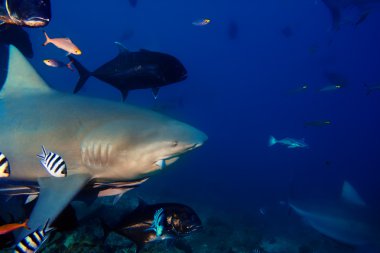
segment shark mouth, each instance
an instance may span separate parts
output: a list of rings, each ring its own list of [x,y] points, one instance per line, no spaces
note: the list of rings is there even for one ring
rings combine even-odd
[[[164,169],[169,165],[173,163],[179,159],[181,157],[177,156],[172,156],[174,157],[170,157],[162,159],[159,160],[154,163],[156,165],[161,169]]]
[[[203,145],[203,143],[196,143],[185,148],[181,151],[172,155],[164,157],[160,159],[153,163],[156,165],[161,169],[164,169],[169,165],[177,161],[180,157],[180,155],[197,148]]]

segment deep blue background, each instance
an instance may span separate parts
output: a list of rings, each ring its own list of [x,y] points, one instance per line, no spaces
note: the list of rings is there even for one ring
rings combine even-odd
[[[136,9],[130,7],[127,0],[91,1],[68,0],[64,1],[53,0],[53,20],[46,30],[51,37],[69,36],[83,51],[83,55],[76,58],[91,70],[96,68],[116,55],[117,49],[112,42],[121,41],[129,50],[147,49],[169,53],[179,58],[188,69],[189,77],[186,81],[161,89],[158,101],[154,100],[149,90],[129,92],[128,102],[150,108],[156,104],[171,107],[165,113],[189,123],[206,132],[210,138],[205,146],[183,157],[168,171],[151,179],[143,188],[144,193],[185,202],[194,202],[220,209],[237,210],[249,213],[261,206],[287,199],[290,185],[296,184],[298,193],[318,192],[326,195],[337,196],[343,180],[349,180],[371,205],[376,205],[379,197],[380,161],[379,149],[380,139],[380,92],[367,95],[363,83],[380,83],[379,67],[380,63],[380,12],[373,11],[361,26],[343,25],[339,32],[332,31],[330,13],[323,3],[317,0],[273,0],[261,1],[239,0],[191,0],[140,0]],[[67,70],[49,68],[41,62],[47,58],[65,59],[65,53],[50,45],[46,47],[39,46],[45,41],[41,30],[29,30],[32,35],[36,54],[33,62],[48,83],[60,90],[71,92],[79,76]],[[121,96],[116,90],[91,77],[80,94],[90,96],[96,96],[119,101]],[[282,146],[267,147],[269,134],[279,138],[287,137],[304,138],[311,148],[303,150],[289,150]],[[336,73],[344,77],[346,88],[329,94],[317,92],[319,88],[331,84],[325,73]],[[331,119],[333,125],[323,128],[304,127],[304,121]],[[237,39],[231,40],[228,36],[228,28],[231,21],[238,25]],[[211,23],[204,27],[193,26],[191,22],[202,17],[211,18]],[[310,88],[304,93],[289,94],[290,90],[298,88],[306,83]],[[293,32],[293,36],[285,37],[281,31],[288,26]],[[124,36],[132,31],[134,36],[124,40]],[[327,167],[325,161],[331,161]]]

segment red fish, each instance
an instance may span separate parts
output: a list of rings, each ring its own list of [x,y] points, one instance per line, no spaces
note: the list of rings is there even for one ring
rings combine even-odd
[[[0,226],[0,235],[6,234],[11,232],[20,228],[24,228],[29,230],[30,229],[27,224],[27,222],[30,220],[28,219],[23,223],[15,223],[7,224]]]

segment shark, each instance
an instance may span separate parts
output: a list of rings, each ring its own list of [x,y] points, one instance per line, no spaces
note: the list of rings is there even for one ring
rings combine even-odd
[[[366,20],[373,7],[380,7],[380,0],[321,0],[327,7],[330,11],[332,17],[333,25],[333,30],[339,30],[340,26],[342,23],[342,15],[345,10],[354,9],[358,10],[360,14],[358,18],[354,23],[358,25]]]
[[[332,201],[325,200],[321,201],[315,199],[307,201],[299,201],[292,200],[289,204],[291,209],[305,220],[307,224],[320,233],[341,243],[355,247],[359,249],[371,249],[371,252],[380,252],[380,225],[377,213],[373,208],[368,207],[362,198],[349,182],[345,181],[342,187],[341,199]]]
[[[0,185],[16,185],[15,189],[20,190],[20,186],[37,186],[38,198],[30,216],[29,225],[32,231],[48,221],[52,222],[62,211],[84,188],[101,183],[102,187],[139,182],[144,182],[150,177],[175,162],[182,155],[201,146],[207,139],[207,134],[187,124],[149,110],[112,101],[64,93],[54,89],[46,83],[16,47],[10,45],[9,50],[8,70],[5,82],[0,92],[0,115],[5,124],[0,124],[0,150],[5,153],[12,167],[12,172],[10,176],[1,180]],[[46,170],[42,168],[37,155],[43,145],[62,156],[68,168],[67,177],[61,178],[51,177]],[[26,230],[16,235],[18,242],[28,234]]]

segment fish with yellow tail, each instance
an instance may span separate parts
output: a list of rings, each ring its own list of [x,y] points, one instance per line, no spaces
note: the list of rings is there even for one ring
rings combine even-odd
[[[44,34],[46,38],[46,40],[43,45],[44,46],[49,45],[47,44],[51,43],[57,47],[67,52],[69,56],[71,54],[77,55],[81,55],[82,53],[80,49],[72,42],[70,38],[50,38],[46,32],[44,30]]]
[[[62,62],[54,59],[47,59],[43,60],[43,61],[47,66],[55,68],[67,68],[72,71],[74,71],[74,70],[71,65],[72,65],[72,61],[71,61],[67,63]]]

